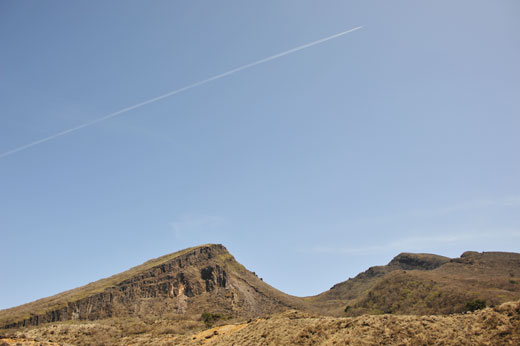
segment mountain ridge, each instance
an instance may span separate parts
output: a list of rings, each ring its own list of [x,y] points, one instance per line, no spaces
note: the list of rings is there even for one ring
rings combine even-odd
[[[97,319],[138,314],[142,309],[151,309],[150,299],[164,299],[170,309],[183,313],[189,312],[188,300],[198,298],[208,302],[198,302],[202,309],[203,305],[231,314],[244,316],[281,311],[287,307],[298,307],[297,301],[291,301],[291,297],[273,288],[265,283],[254,274],[238,263],[225,247],[219,244],[207,244],[186,249],[151,260],[123,272],[59,294],[5,310],[0,310],[0,326],[8,328],[67,320]],[[210,291],[213,295],[204,295]],[[199,314],[201,309],[195,309]]]
[[[220,244],[206,244],[185,249],[153,259],[123,272],[59,294],[0,311],[0,328],[14,328],[70,320],[93,320],[113,318],[152,316],[160,319],[163,314],[194,315],[209,311],[230,318],[246,319],[277,313],[292,309],[333,316],[354,316],[366,313],[428,314],[462,312],[470,299],[483,298],[493,305],[520,298],[520,288],[514,279],[520,276],[520,254],[501,252],[464,252],[460,258],[452,258],[431,254],[400,253],[386,265],[371,267],[353,278],[337,284],[329,290],[310,297],[297,297],[286,294],[269,285],[242,265]]]

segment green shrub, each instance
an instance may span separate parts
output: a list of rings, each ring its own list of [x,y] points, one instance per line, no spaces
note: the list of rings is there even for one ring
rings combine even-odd
[[[214,322],[215,322],[220,319],[224,317],[223,316],[222,314],[214,313],[203,312],[201,315],[201,318],[208,327],[212,326]]]
[[[474,311],[482,309],[486,307],[486,301],[484,300],[477,299],[472,301],[471,301],[466,304],[466,310],[469,311]]]

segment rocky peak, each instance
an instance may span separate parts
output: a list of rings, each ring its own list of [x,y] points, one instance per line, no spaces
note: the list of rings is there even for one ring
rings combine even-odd
[[[238,263],[225,247],[219,244],[208,244],[187,249],[151,260],[121,273],[72,290],[11,309],[0,311],[0,328],[17,327],[69,320],[95,320],[115,317],[138,316],[146,315],[159,317],[163,314],[198,314],[206,311],[210,311],[231,316],[255,316],[285,309],[297,301],[266,284],[255,275]]]
[[[75,319],[97,319],[118,316],[133,315],[147,309],[148,302],[164,301],[167,309],[183,313],[189,308],[189,301],[204,294],[223,295],[220,291],[228,288],[228,273],[225,267],[230,263],[236,263],[225,247],[219,244],[209,244],[191,248],[150,260],[138,266],[121,273],[69,291],[25,305],[22,309],[13,308],[5,311],[11,316],[10,321],[2,321],[5,327],[11,327],[30,325],[37,325],[41,323]]]
[[[437,255],[429,254],[402,253],[401,253],[398,256],[394,257],[388,265],[390,267],[406,270],[432,270],[450,261],[450,258],[445,257]]]

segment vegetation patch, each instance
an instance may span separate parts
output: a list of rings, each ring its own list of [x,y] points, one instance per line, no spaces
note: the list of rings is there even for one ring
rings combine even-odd
[[[471,311],[472,312],[478,310],[484,309],[486,306],[486,302],[485,300],[477,299],[467,303],[466,306],[467,311]]]
[[[212,313],[204,312],[201,314],[201,318],[207,327],[211,327],[215,322],[221,319],[224,319],[225,317],[224,315],[217,313]]]

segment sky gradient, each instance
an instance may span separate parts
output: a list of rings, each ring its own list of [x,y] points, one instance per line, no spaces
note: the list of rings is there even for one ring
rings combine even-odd
[[[0,194],[1,270],[0,308],[10,307],[110,276],[145,261],[190,246],[208,243],[223,243],[240,262],[278,289],[299,296],[317,294],[373,265],[384,264],[400,252],[428,252],[455,257],[466,251],[520,251],[520,97],[520,4],[516,1],[301,1],[84,1],[2,1],[0,8],[0,154],[93,120],[121,109],[304,44],[362,25],[361,30],[222,78],[0,159]]]

